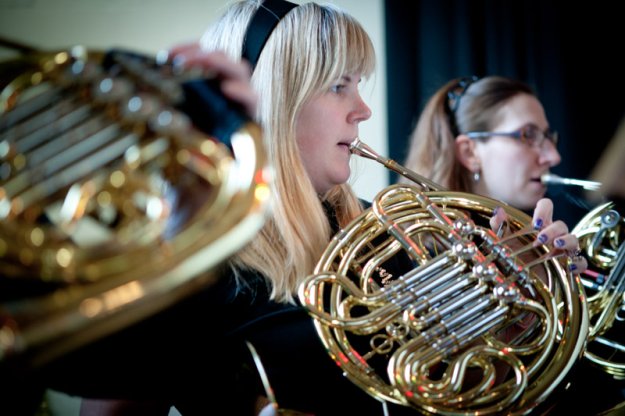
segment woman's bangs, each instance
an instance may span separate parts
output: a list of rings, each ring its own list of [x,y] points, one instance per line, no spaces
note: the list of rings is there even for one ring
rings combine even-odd
[[[346,21],[345,44],[343,47],[346,57],[345,67],[348,73],[359,73],[365,78],[369,76],[374,72],[375,64],[375,53],[370,39],[362,27],[352,20]]]

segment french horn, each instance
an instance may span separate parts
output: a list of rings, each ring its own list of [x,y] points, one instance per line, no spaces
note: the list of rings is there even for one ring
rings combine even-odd
[[[588,299],[588,306],[590,317],[590,328],[587,347],[584,355],[589,361],[617,379],[625,379],[625,339],[623,332],[625,317],[625,250],[623,242],[625,238],[625,221],[612,202],[604,202],[587,213],[576,225],[572,231],[579,239],[581,249],[589,264],[588,268],[581,276]]]
[[[573,228],[572,233],[578,237],[581,253],[587,259],[589,266],[580,276],[587,297],[590,325],[587,345],[583,354],[591,363],[617,379],[625,379],[625,339],[622,334],[625,317],[625,250],[622,246],[625,238],[625,222],[613,201],[602,201],[589,211]],[[602,196],[605,191],[602,182],[560,177],[549,173],[541,178],[543,183],[577,187],[594,192],[593,199],[597,200],[597,194]]]
[[[55,52],[32,51],[0,64],[0,343],[0,367],[39,367],[70,351],[145,318],[212,284],[218,277],[215,269],[241,248],[260,230],[266,216],[271,175],[265,157],[261,129],[220,93],[214,75],[181,69],[164,59],[121,50],[95,51],[79,46]]]
[[[318,333],[330,356],[350,380],[378,400],[411,407],[424,414],[460,415],[525,414],[549,406],[549,397],[565,385],[567,374],[582,355],[588,330],[588,313],[579,279],[570,273],[561,258],[553,258],[546,246],[533,245],[536,234],[527,215],[501,202],[475,195],[448,191],[391,160],[381,156],[357,139],[351,146],[352,153],[374,160],[413,181],[415,185],[395,184],[384,189],[372,200],[372,206],[335,235],[311,274],[299,287],[298,296],[313,318]],[[496,232],[491,229],[489,220],[498,206],[508,214],[507,224]],[[392,266],[397,258],[410,267],[394,270]]]

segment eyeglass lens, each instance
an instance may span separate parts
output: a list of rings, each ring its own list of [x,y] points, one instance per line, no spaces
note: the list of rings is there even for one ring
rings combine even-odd
[[[521,139],[532,146],[541,147],[546,139],[547,140],[550,141],[554,146],[557,145],[558,135],[557,137],[557,132],[548,129],[544,131],[538,129],[534,127],[529,127],[521,130]]]

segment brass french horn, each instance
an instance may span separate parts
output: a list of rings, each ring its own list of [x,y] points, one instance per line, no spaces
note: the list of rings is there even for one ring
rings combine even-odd
[[[56,52],[31,52],[0,64],[0,366],[36,367],[89,342],[138,321],[213,283],[217,277],[214,269],[247,243],[262,225],[266,216],[270,176],[262,143],[261,129],[221,95],[208,74],[183,71],[166,61],[128,51],[94,51],[79,46]],[[197,108],[212,111],[193,114]]]
[[[588,329],[588,316],[579,279],[571,274],[559,258],[552,258],[545,246],[534,247],[535,232],[527,215],[501,202],[471,194],[445,191],[435,184],[389,159],[383,158],[357,139],[350,148],[354,154],[375,160],[413,181],[416,185],[392,185],[378,193],[369,208],[336,235],[320,259],[314,271],[299,288],[299,297],[314,319],[317,331],[329,354],[350,380],[377,399],[411,407],[423,413],[450,415],[525,414],[548,405],[550,395],[564,386],[567,374],[582,354]],[[508,225],[497,232],[492,231],[488,222],[497,206],[508,213]],[[390,267],[399,257],[411,267],[399,270]]]
[[[571,232],[578,237],[581,252],[588,261],[589,267],[580,277],[587,296],[590,324],[587,345],[583,354],[591,363],[617,379],[625,379],[625,336],[623,336],[623,322],[625,318],[625,249],[622,244],[625,239],[625,223],[614,202],[608,201],[599,203],[584,216],[575,226]],[[596,194],[603,195],[602,182],[559,177],[551,174],[541,177],[543,183],[578,187],[595,192],[592,199],[597,199]]]
[[[625,221],[616,209],[613,202],[606,202],[597,206],[582,218],[572,231],[579,239],[581,249],[588,261],[589,267],[581,276],[588,299],[588,305],[590,317],[590,327],[588,345],[584,353],[585,358],[617,379],[625,379],[625,340],[623,322],[625,318],[625,244]]]

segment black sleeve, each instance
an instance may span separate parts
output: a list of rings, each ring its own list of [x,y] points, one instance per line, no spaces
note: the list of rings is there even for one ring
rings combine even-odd
[[[2,392],[7,394],[8,408],[15,397],[15,409],[23,409],[40,404],[43,389],[50,388],[81,397],[126,399],[135,400],[156,400],[174,403],[196,396],[205,398],[210,394],[221,399],[244,391],[251,397],[255,397],[256,381],[249,371],[250,354],[246,347],[228,333],[255,317],[261,306],[268,305],[264,280],[252,274],[248,280],[250,284],[241,290],[232,276],[225,276],[212,285],[186,298],[173,306],[137,323],[75,350],[48,364],[33,368],[22,368],[18,365],[3,369],[2,378],[10,387]],[[251,404],[241,394],[232,404],[245,409]]]

